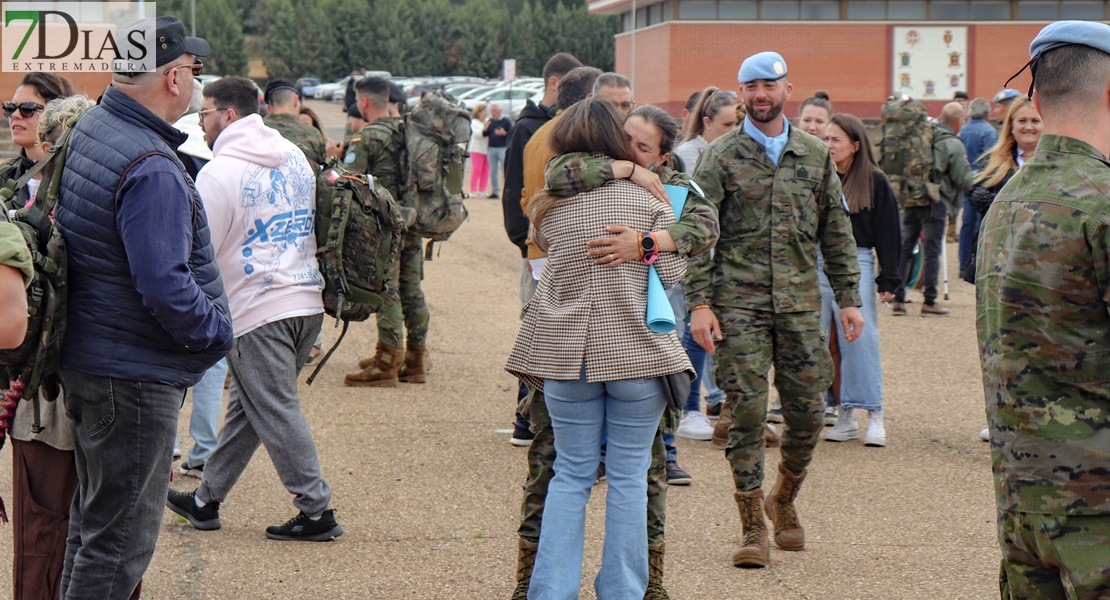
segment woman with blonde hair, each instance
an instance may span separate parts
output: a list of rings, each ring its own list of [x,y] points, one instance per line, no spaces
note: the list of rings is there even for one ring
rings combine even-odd
[[[708,144],[724,134],[736,128],[739,122],[735,108],[737,104],[735,95],[712,86],[703,91],[693,111],[690,115],[684,137],[684,142],[675,149],[675,154],[682,162],[684,172],[692,174],[698,159]]]
[[[485,130],[488,124],[487,115],[487,104],[479,103],[472,111],[471,129],[472,133],[469,144],[469,150],[471,158],[471,168],[470,191],[471,196],[480,193],[484,195],[489,174],[488,151],[489,139],[485,134]]]

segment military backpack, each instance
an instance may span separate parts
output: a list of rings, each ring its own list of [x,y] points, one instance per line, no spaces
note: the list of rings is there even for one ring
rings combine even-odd
[[[471,117],[468,109],[449,95],[437,91],[425,94],[416,107],[405,118],[404,133],[405,151],[403,163],[402,204],[415,210],[416,216],[409,232],[430,239],[425,258],[430,259],[432,242],[447,240],[467,218],[468,213],[463,203],[463,172],[471,130]]]
[[[880,143],[880,166],[887,175],[900,206],[905,207],[931,206],[941,200],[938,174],[934,168],[934,145],[940,140],[954,136],[946,130],[929,121],[926,108],[919,100],[901,97],[893,97],[884,104],[881,114],[882,139]]]
[[[351,321],[362,322],[380,310],[401,250],[403,234],[406,228],[401,212],[388,190],[372,177],[351,172],[341,162],[333,161],[318,175],[317,182],[315,226],[319,267],[325,283],[323,298],[325,312],[343,324],[342,332],[333,346],[325,355],[307,381],[310,385],[344,338]]]
[[[34,275],[27,289],[28,327],[23,343],[17,348],[0,351],[0,374],[10,383],[0,403],[0,443],[14,413],[16,401],[30,398],[34,404],[33,431],[42,431],[39,398],[55,401],[61,393],[59,373],[61,346],[66,332],[66,311],[67,257],[65,241],[53,218],[53,211],[57,205],[70,133],[80,114],[69,119],[65,133],[43,158],[17,180],[10,178],[10,172],[0,180],[0,221],[14,224],[22,234],[33,261]],[[26,206],[17,201],[18,193],[41,171],[43,179],[32,202]]]

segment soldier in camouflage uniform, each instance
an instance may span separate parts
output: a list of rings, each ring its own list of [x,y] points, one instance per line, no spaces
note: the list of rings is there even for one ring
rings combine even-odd
[[[741,127],[714,140],[700,157],[693,179],[720,212],[721,234],[713,257],[702,255],[691,260],[685,287],[693,337],[704,349],[717,354],[718,382],[729,398],[732,418],[725,455],[731,464],[744,533],[743,546],[732,556],[735,566],[764,568],[769,562],[769,544],[763,511],[772,519],[776,545],[783,550],[803,550],[805,537],[793,504],[823,427],[823,397],[833,375],[826,334],[820,326],[820,296],[817,273],[818,246],[841,313],[847,340],[854,340],[863,327],[858,288],[860,273],[849,216],[843,204],[841,186],[825,143],[789,125],[781,111],[791,92],[785,61],[776,52],[763,52],[745,60],[738,74],[747,115]],[[765,507],[762,488],[764,454],[763,435],[768,396],[768,373],[773,363],[785,423],[778,480]]]
[[[314,171],[326,163],[327,141],[319,130],[300,121],[298,117],[300,108],[300,95],[294,84],[284,79],[274,79],[266,85],[264,96],[270,112],[264,119],[266,125],[276,130],[286,139],[297,145],[314,165]]]
[[[1001,548],[1000,589],[1002,599],[1110,599],[1110,333],[1110,204],[1110,101],[1110,26],[1095,22],[1063,21],[1046,26],[1031,44],[1035,103],[1046,124],[1034,155],[1001,190],[982,221],[977,260],[977,321],[998,513],[998,535]]]
[[[567,197],[587,192],[613,180],[637,176],[634,180],[652,190],[656,184],[686,187],[690,190],[678,224],[666,229],[680,254],[690,256],[708,252],[717,240],[719,232],[716,210],[691,183],[687,175],[669,168],[666,163],[678,132],[677,123],[659,123],[660,117],[669,121],[670,117],[654,106],[641,106],[630,115],[660,134],[659,147],[637,162],[635,170],[631,161],[617,161],[604,157],[593,157],[584,153],[568,154],[551,159],[546,172],[546,190],[555,195]],[[544,505],[555,459],[554,433],[542,392],[532,392],[521,404],[520,410],[530,421],[535,435],[528,452],[529,474],[524,488],[519,533],[522,551],[518,569],[518,585],[512,599],[522,600],[526,597],[535,549],[538,544]],[[648,471],[647,527],[649,555],[649,583],[645,599],[650,600],[665,600],[669,597],[662,583],[665,546],[666,480],[666,451],[662,433],[675,431],[681,412],[665,411],[652,448],[652,461]],[[621,227],[613,227],[613,243],[597,246],[589,252],[603,265],[614,266],[638,258],[638,245],[636,233]],[[622,248],[617,240],[623,236],[627,242]],[[623,258],[610,260],[611,253]],[[663,194],[662,187],[653,192]],[[655,175],[649,170],[654,165]]]
[[[425,348],[430,317],[421,287],[423,275],[423,254],[419,237],[406,233],[395,273],[377,316],[379,338],[375,356],[359,360],[360,372],[346,375],[344,383],[349,386],[396,387],[399,381],[424,383],[427,366]],[[400,204],[402,198],[404,138],[401,121],[389,115],[389,82],[376,76],[360,79],[356,86],[356,96],[360,112],[369,125],[351,138],[342,161],[355,172],[371,174],[381,182]],[[404,340],[407,328],[407,348]]]

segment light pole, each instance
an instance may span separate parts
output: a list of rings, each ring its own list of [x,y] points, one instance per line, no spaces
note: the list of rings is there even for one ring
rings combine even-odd
[[[196,18],[196,0],[190,0],[191,16],[191,35],[195,37],[196,35],[196,30],[195,26]]]
[[[630,64],[632,86],[633,98],[635,98],[636,84],[636,41],[637,19],[636,0],[632,0],[631,24],[632,28],[631,43],[631,66]]]

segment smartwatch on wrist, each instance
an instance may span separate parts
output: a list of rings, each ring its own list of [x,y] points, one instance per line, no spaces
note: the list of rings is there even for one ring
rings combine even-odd
[[[652,264],[658,256],[658,245],[653,232],[646,232],[641,234],[640,239],[640,249],[643,261],[649,264]]]

